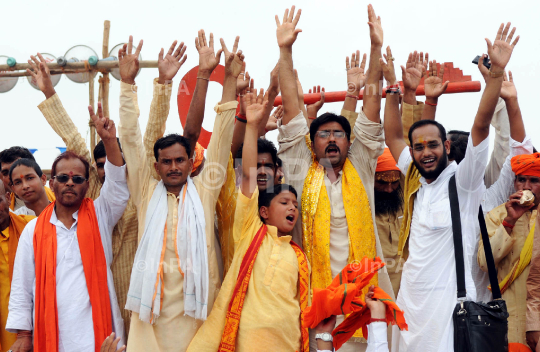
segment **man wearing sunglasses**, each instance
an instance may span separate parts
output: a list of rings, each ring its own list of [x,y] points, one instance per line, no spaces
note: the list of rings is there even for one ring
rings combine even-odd
[[[56,201],[44,209],[38,218],[31,221],[25,228],[20,238],[13,274],[12,289],[6,330],[17,334],[17,339],[11,348],[16,351],[25,352],[33,349],[41,351],[94,351],[113,331],[120,339],[120,346],[124,343],[124,326],[118,305],[110,266],[113,258],[112,243],[113,228],[124,212],[129,197],[124,162],[116,137],[116,129],[113,121],[103,116],[101,104],[98,104],[98,117],[89,106],[90,115],[105,146],[107,157],[105,165],[107,176],[100,195],[95,201],[85,197],[89,187],[89,163],[85,158],[68,151],[57,157],[52,166],[50,185],[56,196]]]

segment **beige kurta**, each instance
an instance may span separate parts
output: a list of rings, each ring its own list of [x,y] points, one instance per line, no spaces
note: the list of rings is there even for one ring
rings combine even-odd
[[[184,315],[183,277],[178,270],[172,239],[172,231],[176,230],[178,199],[173,195],[168,193],[167,240],[164,264],[164,289],[163,302],[159,318],[153,325],[141,321],[137,313],[133,313],[127,351],[185,351],[193,337],[202,323]],[[217,105],[215,109],[217,113],[212,136],[207,151],[205,168],[193,181],[201,200],[205,214],[209,275],[208,313],[210,313],[221,284],[216,255],[214,229],[214,213],[217,200],[224,178],[222,170],[226,170],[232,139],[234,114],[238,102],[232,101],[221,105]],[[128,169],[128,185],[134,203],[138,211],[139,241],[143,234],[148,205],[158,182],[152,175],[152,168],[145,161],[146,151],[143,145],[138,121],[139,113],[137,98],[137,88],[121,82],[120,109],[120,136]],[[154,95],[153,107],[155,100],[161,97]]]
[[[126,302],[134,259],[137,247],[137,240],[138,226],[136,209],[130,197],[123,215],[113,230],[112,240],[113,260],[111,267],[118,302],[124,323],[126,339],[129,333],[131,316],[130,312],[124,309]],[[86,158],[91,163],[89,182],[89,188],[86,196],[96,200],[99,196],[102,185],[85,140],[78,131],[61,102],[59,96],[55,94],[38,106],[48,123],[63,140],[68,151],[71,151]],[[172,84],[164,85],[157,84],[157,78],[154,82],[154,98],[150,111],[150,115],[144,137],[144,148],[152,152],[146,155],[147,162],[152,165],[155,159],[152,151],[155,141],[163,136],[169,109]]]
[[[404,262],[398,254],[399,233],[401,224],[403,217],[403,211],[399,210],[396,214],[376,214],[376,225],[388,272],[394,293],[397,297],[399,290],[402,271]]]
[[[537,217],[536,221],[534,238],[533,251],[531,261],[529,274],[527,280],[527,303],[526,326],[526,331],[540,331],[540,223],[539,225],[540,219]]]
[[[507,232],[502,224],[502,222],[507,215],[505,204],[503,204],[490,211],[486,216],[486,224],[489,236],[495,263],[498,273],[498,281],[501,282],[511,270],[513,266],[519,258],[526,239],[530,231],[530,220],[533,212],[526,212],[516,223],[510,235]],[[510,286],[503,294],[502,297],[506,302],[509,314],[508,323],[508,341],[518,343],[526,344],[526,307],[527,291],[526,282],[529,275],[530,266],[529,264],[522,273]],[[480,239],[478,254],[478,263],[483,271],[487,272],[487,267],[485,258],[483,242]]]

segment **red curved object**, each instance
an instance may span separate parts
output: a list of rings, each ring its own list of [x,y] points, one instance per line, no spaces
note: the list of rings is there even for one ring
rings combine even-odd
[[[182,127],[185,128],[186,120],[190,105],[197,81],[198,66],[196,66],[185,74],[180,83],[177,97],[178,111]],[[223,85],[225,72],[223,65],[218,65],[211,74],[210,81],[216,82]],[[206,149],[208,146],[212,133],[201,127],[201,133],[198,142]]]

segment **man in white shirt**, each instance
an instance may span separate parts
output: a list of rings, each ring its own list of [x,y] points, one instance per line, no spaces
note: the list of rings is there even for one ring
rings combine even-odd
[[[477,213],[485,189],[483,178],[488,159],[489,128],[499,96],[505,68],[519,37],[511,43],[515,30],[509,33],[510,23],[505,29],[502,24],[493,45],[487,38],[488,52],[492,62],[488,80],[472,128],[465,157],[459,165],[447,162],[450,145],[443,126],[433,120],[421,120],[412,125],[409,131],[410,149],[404,141],[398,103],[399,95],[394,91],[388,91],[385,109],[385,126],[386,142],[402,173],[406,174],[404,230],[400,235],[400,250],[401,254],[408,239],[408,257],[404,266],[397,304],[404,310],[409,330],[394,333],[393,350],[402,352],[411,351],[453,351],[453,337],[452,312],[457,302],[457,289],[452,227],[448,194],[448,184],[451,177],[455,175],[459,201],[462,229],[467,299],[476,301],[476,288],[472,276],[472,261],[478,237],[476,230]],[[384,75],[390,86],[396,83],[393,61],[383,66]],[[481,62],[478,67],[482,72],[488,70]],[[392,57],[388,48],[388,58]]]
[[[15,264],[6,330],[19,335],[11,350],[20,352],[33,351],[94,351],[113,330],[121,338],[124,333],[123,322],[117,302],[110,265],[112,260],[112,232],[116,223],[122,215],[129,197],[124,162],[117,142],[114,122],[102,116],[101,107],[99,103],[98,117],[89,109],[98,133],[106,146],[108,159],[106,163],[107,180],[103,186],[100,197],[94,201],[84,197],[88,188],[89,164],[85,159],[71,152],[65,152],[58,157],[52,167],[50,184],[58,200],[43,211],[39,218],[32,220],[25,228],[20,238]],[[44,310],[51,313],[50,296],[54,297],[52,306],[56,314],[44,314]],[[41,229],[51,229],[50,242],[45,241],[47,234]],[[94,248],[87,248],[90,243]],[[90,233],[88,227],[94,230]]]

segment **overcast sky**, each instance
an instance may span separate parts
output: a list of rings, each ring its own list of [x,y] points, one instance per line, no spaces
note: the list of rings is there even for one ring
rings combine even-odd
[[[270,71],[278,60],[279,52],[276,40],[274,14],[282,16],[285,8],[294,4],[278,0],[266,2],[242,1],[109,1],[95,0],[90,7],[80,2],[66,1],[45,2],[33,0],[25,3],[25,15],[16,16],[6,12],[2,18],[4,33],[0,42],[0,54],[16,58],[18,62],[26,62],[30,55],[39,51],[61,56],[72,46],[83,44],[90,46],[101,56],[103,20],[111,20],[109,48],[126,41],[131,33],[135,40],[144,39],[142,58],[156,60],[161,47],[168,48],[174,39],[186,42],[188,59],[174,80],[173,92],[177,91],[182,76],[199,62],[194,40],[199,29],[223,38],[230,47],[235,36],[240,35],[240,47],[246,56],[247,69],[255,80],[256,87],[267,87]],[[474,57],[487,51],[484,37],[494,38],[500,23],[511,21],[521,38],[507,67],[512,70],[527,131],[534,138],[540,127],[538,112],[538,89],[540,43],[538,33],[539,1],[405,1],[375,0],[371,2],[382,19],[385,46],[391,45],[396,65],[405,64],[409,52],[416,50],[430,53],[430,58],[442,62],[452,62],[475,80],[482,80],[477,68],[471,62]],[[312,0],[294,2],[303,11],[298,27],[302,30],[293,48],[294,63],[305,91],[312,85],[321,84],[328,91],[346,91],[345,57],[358,49],[363,53],[370,49],[366,1],[328,1]],[[63,147],[64,143],[49,126],[36,106],[44,100],[42,93],[31,87],[25,78],[21,78],[11,91],[0,94],[2,128],[0,150],[16,145],[39,149],[35,156],[43,169],[49,169],[58,147]],[[447,129],[470,130],[482,93],[443,95],[439,102],[437,118]],[[56,89],[67,111],[89,144],[88,111],[88,84],[77,84],[63,76]],[[143,129],[146,124],[152,95],[152,81],[157,75],[157,69],[143,69],[136,80],[139,88],[140,123]],[[214,116],[212,108],[221,97],[221,85],[211,82],[207,99],[206,118],[203,125],[208,131],[212,129]],[[173,94],[166,133],[182,132],[178,116],[176,98]],[[119,82],[111,77],[110,98],[111,117],[118,123]],[[325,104],[321,111],[340,112],[342,103]],[[275,140],[277,133],[270,133],[270,139]]]

